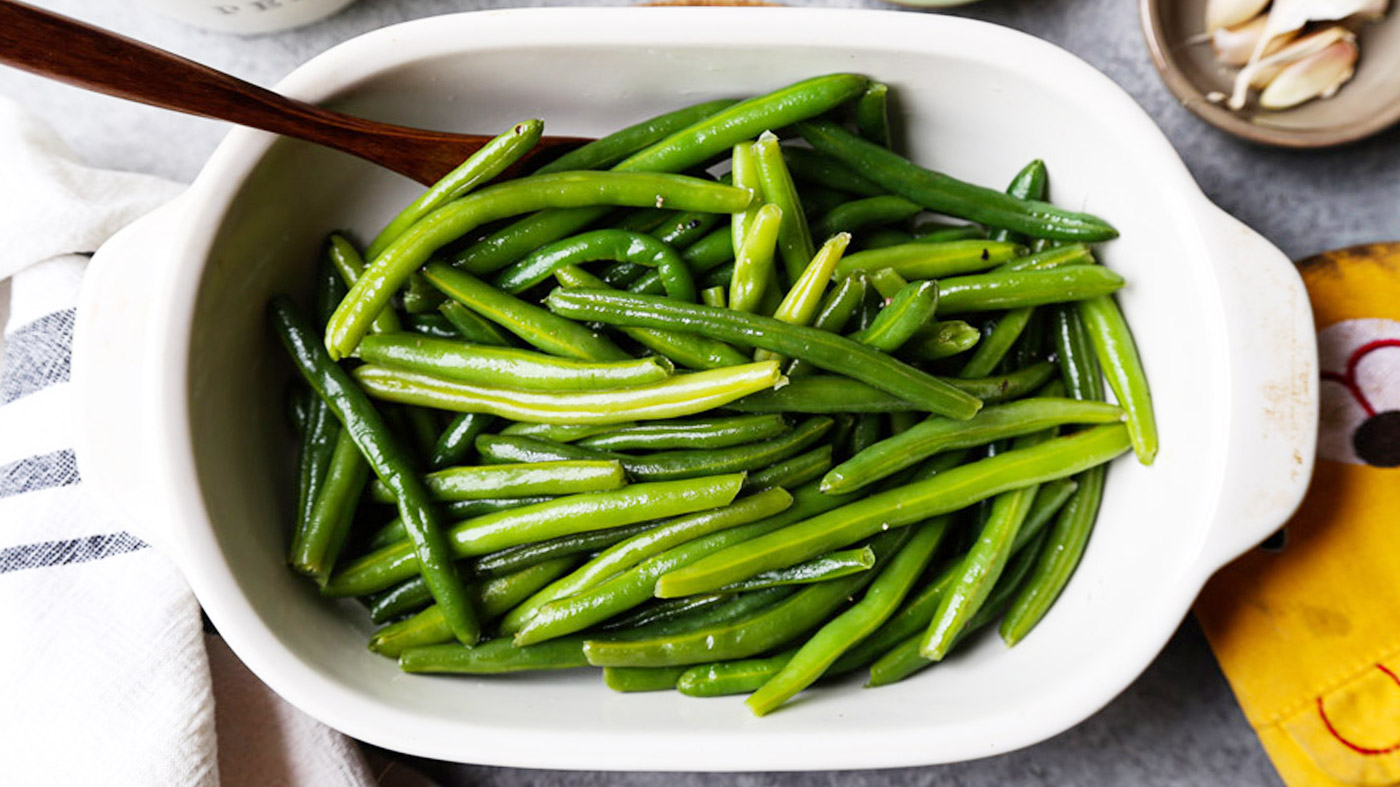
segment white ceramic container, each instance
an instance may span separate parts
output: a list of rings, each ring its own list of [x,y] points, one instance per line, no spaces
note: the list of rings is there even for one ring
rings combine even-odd
[[[367,34],[320,56],[285,79],[281,91],[365,116],[423,127],[491,132],[536,115],[556,134],[600,134],[668,108],[717,97],[755,94],[818,73],[853,70],[884,80],[896,93],[908,152],[918,161],[980,183],[1002,184],[1034,156],[1048,162],[1055,201],[1105,216],[1123,233],[1101,256],[1131,282],[1120,298],[1138,339],[1156,399],[1163,447],[1151,469],[1122,458],[1113,467],[1099,524],[1078,572],[1042,626],[1013,651],[991,638],[896,687],[865,691],[855,681],[816,689],[772,716],[756,720],[736,698],[701,701],[669,693],[614,695],[593,672],[490,679],[410,676],[364,648],[371,626],[356,604],[326,602],[283,565],[293,475],[281,404],[288,366],[264,322],[264,304],[273,292],[306,291],[326,231],[347,226],[369,236],[418,190],[412,183],[344,155],[244,129],[231,132],[187,194],[114,238],[91,263],[77,329],[77,377],[84,393],[82,469],[181,565],[210,616],[237,654],[279,694],[334,727],[382,747],[445,760],[547,768],[712,770],[865,768],[949,762],[991,755],[1041,741],[1090,716],[1138,676],[1168,639],[1210,573],[1275,530],[1299,502],[1310,474],[1315,436],[1317,366],[1310,310],[1298,276],[1279,250],[1205,200],[1159,129],[1112,81],[1062,50],[1017,32],[969,20],[893,12],[743,8],[634,8],[494,11],[423,20]]]

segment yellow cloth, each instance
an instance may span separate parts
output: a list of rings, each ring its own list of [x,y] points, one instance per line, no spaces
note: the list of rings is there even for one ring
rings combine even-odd
[[[1282,533],[1282,546],[1255,548],[1211,579],[1196,606],[1196,613],[1244,711],[1285,782],[1292,787],[1400,785],[1400,457],[1400,244],[1349,249],[1309,260],[1300,267],[1314,307],[1323,371],[1319,456],[1308,496]]]

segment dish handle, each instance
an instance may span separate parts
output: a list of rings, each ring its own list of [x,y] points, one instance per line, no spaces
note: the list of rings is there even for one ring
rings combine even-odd
[[[1228,456],[1216,518],[1201,552],[1202,565],[1211,573],[1278,530],[1301,502],[1311,478],[1317,436],[1319,383],[1316,338],[1309,299],[1298,271],[1284,253],[1246,225],[1211,204],[1199,216],[1215,260],[1223,300],[1231,373]]]
[[[111,502],[131,532],[174,558],[177,547],[172,541],[158,483],[151,469],[160,465],[151,453],[155,439],[155,406],[150,392],[156,373],[156,344],[152,321],[154,300],[151,282],[160,279],[155,268],[168,258],[165,240],[181,199],[175,199],[120,230],[101,246],[87,266],[80,293],[73,343],[73,381],[77,392],[79,425],[76,456],[84,483],[92,485],[101,500]]]

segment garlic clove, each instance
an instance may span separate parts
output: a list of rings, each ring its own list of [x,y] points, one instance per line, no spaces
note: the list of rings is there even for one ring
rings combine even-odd
[[[1313,55],[1340,41],[1354,42],[1356,35],[1342,26],[1334,25],[1310,34],[1298,37],[1271,54],[1251,62],[1240,70],[1235,79],[1234,90],[1228,102],[1230,108],[1237,110],[1244,108],[1250,86],[1261,87],[1270,82],[1288,65]]]
[[[1218,61],[1226,65],[1241,66],[1246,64],[1255,51],[1265,31],[1267,20],[1267,16],[1260,16],[1240,25],[1216,30],[1211,40]],[[1274,38],[1261,54],[1265,56],[1277,51],[1294,39],[1296,34],[1292,33],[1285,33]]]
[[[1341,39],[1317,52],[1290,64],[1271,80],[1261,93],[1259,101],[1261,107],[1272,110],[1286,109],[1317,97],[1331,97],[1352,75],[1360,51],[1353,39]]]
[[[1236,26],[1249,21],[1259,15],[1271,0],[1208,0],[1206,7],[1206,32],[1211,33],[1223,28]]]

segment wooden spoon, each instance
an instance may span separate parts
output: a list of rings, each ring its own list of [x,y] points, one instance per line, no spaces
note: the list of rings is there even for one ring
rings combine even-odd
[[[381,123],[345,115],[282,96],[208,67],[123,36],[11,0],[0,0],[0,63],[97,92],[191,114],[232,122],[342,150],[429,185],[436,181],[489,141],[489,136],[436,132]],[[574,147],[586,139],[545,136],[520,163],[541,154],[558,154],[560,146]]]

